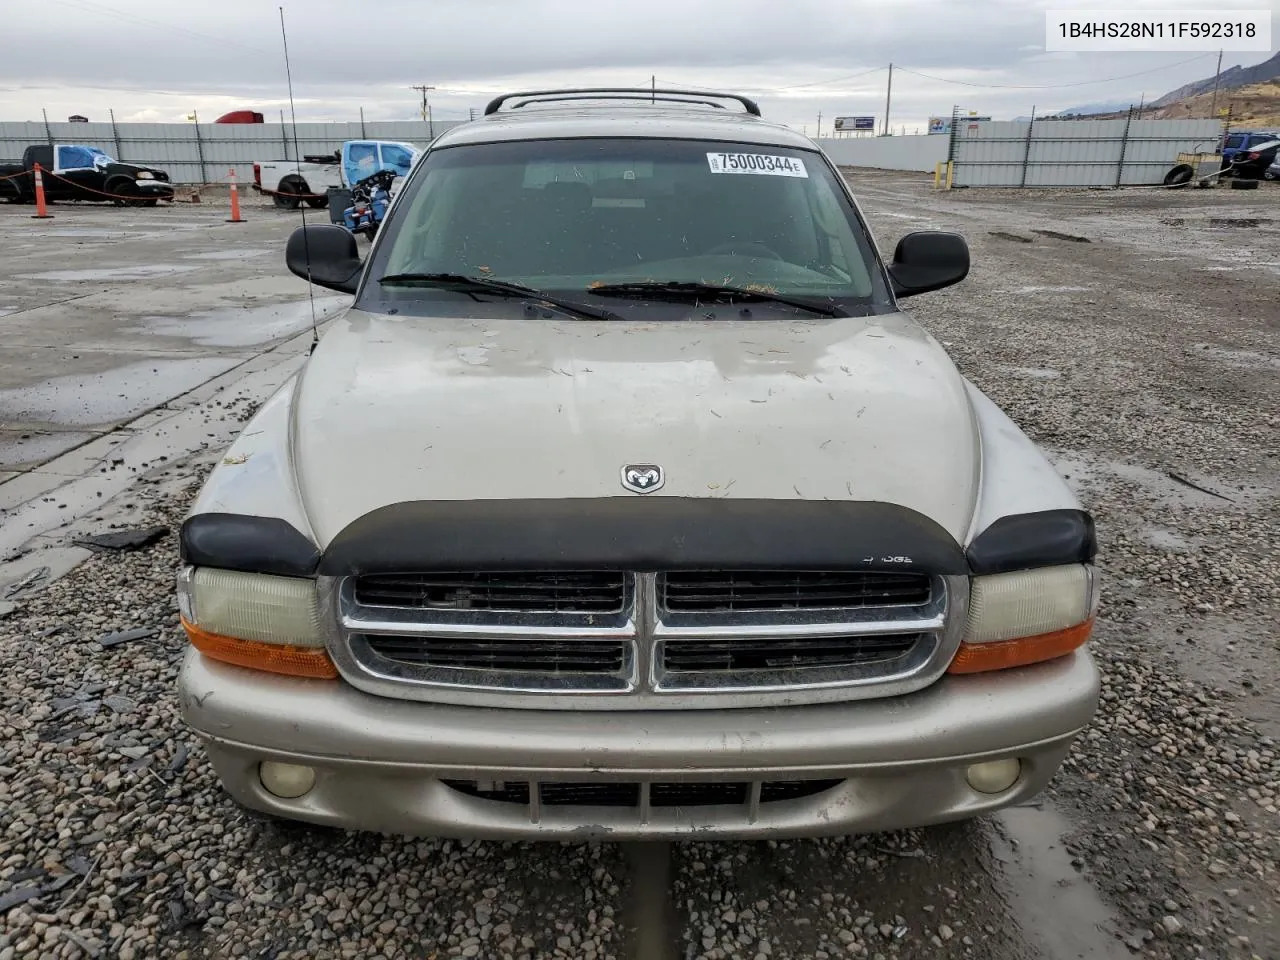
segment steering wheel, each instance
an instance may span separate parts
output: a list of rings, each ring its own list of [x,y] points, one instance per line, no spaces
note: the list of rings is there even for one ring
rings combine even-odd
[[[730,254],[752,250],[759,251],[770,259],[782,261],[783,257],[771,248],[764,244],[750,241],[732,241],[717,246],[704,252],[705,257],[724,253]]]

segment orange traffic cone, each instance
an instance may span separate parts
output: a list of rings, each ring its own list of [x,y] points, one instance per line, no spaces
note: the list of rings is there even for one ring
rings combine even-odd
[[[230,190],[231,218],[225,222],[234,223],[238,223],[245,222],[240,214],[237,182],[234,168],[229,168]]]
[[[42,219],[53,218],[49,213],[48,215],[41,166],[38,162],[33,165],[33,173],[36,199],[37,213],[31,218],[38,219]]]

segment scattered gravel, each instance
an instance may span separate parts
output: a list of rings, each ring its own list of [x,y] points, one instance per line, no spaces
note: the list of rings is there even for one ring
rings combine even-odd
[[[967,284],[911,304],[972,378],[1057,459],[1098,518],[1106,593],[1095,646],[1105,677],[1102,710],[1037,809],[1019,810],[1041,826],[1054,859],[1018,854],[1060,889],[1097,888],[1108,910],[1096,956],[1269,958],[1280,954],[1280,699],[1280,361],[1280,320],[1260,308],[1280,301],[1276,274],[1207,272],[1194,243],[1176,264],[1152,264],[1151,222],[1168,206],[1234,205],[1240,194],[1061,197],[1057,192],[1021,201],[975,191],[938,196],[924,186],[860,175],[856,181],[885,247],[913,225],[954,227],[969,235],[976,263]],[[619,845],[458,842],[348,834],[265,819],[238,809],[221,791],[199,745],[181,725],[172,689],[183,647],[173,597],[176,528],[208,460],[151,465],[190,482],[175,496],[152,475],[134,489],[129,527],[166,526],[164,539],[132,552],[97,553],[67,577],[16,594],[14,612],[0,620],[0,960],[23,958],[566,958],[628,958],[636,880]],[[1022,912],[994,819],[880,836],[818,841],[674,844],[669,848],[674,915],[670,957],[784,960],[1055,956],[1027,945],[1079,931],[1079,916]],[[988,228],[1036,237],[1028,244],[987,237]],[[1034,232],[1041,227],[1091,239],[1086,245]],[[1262,232],[1236,231],[1232,244],[1261,243]],[[210,419],[247,415],[213,407]]]
[[[911,212],[967,233],[975,256],[969,282],[932,298],[922,297],[913,311],[949,349],[963,371],[1053,456],[1098,520],[1105,599],[1094,646],[1105,676],[1101,712],[1047,794],[1078,826],[1067,845],[1076,866],[1121,908],[1126,939],[1153,956],[1270,956],[1280,950],[1280,748],[1280,355],[1280,312],[1258,306],[1280,302],[1280,280],[1275,271],[1239,270],[1257,248],[1276,249],[1280,231],[1238,231],[1239,258],[1225,239],[1173,264],[1151,254],[1165,237],[1150,226],[1160,209],[1184,203],[1165,195],[1045,195],[1032,203],[1035,214],[1095,240],[1090,246],[1046,240],[1015,248],[987,241],[970,221],[1026,226],[1026,207],[992,191],[933,198],[917,186]],[[1195,206],[1238,206],[1221,194],[1210,194]],[[883,243],[902,230],[901,223],[879,223]],[[1018,370],[1052,371],[1056,376],[1018,376]],[[881,209],[905,209],[888,198]],[[1235,271],[1214,267],[1233,260]]]

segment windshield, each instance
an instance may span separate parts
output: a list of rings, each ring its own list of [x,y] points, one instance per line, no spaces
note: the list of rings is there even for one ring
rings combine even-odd
[[[549,291],[575,294],[620,283],[684,282],[757,289],[773,294],[836,299],[844,304],[882,302],[887,298],[869,237],[826,162],[815,151],[734,143],[645,139],[578,139],[473,145],[430,152],[407,188],[375,254],[368,276],[437,273],[488,277]],[[441,297],[439,291],[417,289],[404,296]]]
[[[89,170],[108,165],[115,162],[111,157],[101,150],[91,147],[79,145],[59,145],[56,161],[57,167],[62,170]]]

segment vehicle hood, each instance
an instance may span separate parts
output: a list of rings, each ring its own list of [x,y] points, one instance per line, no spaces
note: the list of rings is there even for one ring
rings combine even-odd
[[[292,449],[302,505],[322,550],[348,523],[375,509],[403,501],[633,497],[620,483],[625,464],[659,464],[666,473],[665,487],[646,496],[878,501],[898,504],[927,515],[964,543],[977,497],[979,454],[977,426],[962,379],[939,343],[903,314],[828,320],[624,322],[498,319],[448,319],[376,315],[353,310],[335,321],[304,368],[295,396]]]
[[[108,176],[115,175],[124,175],[132,177],[139,172],[151,172],[157,180],[168,181],[169,177],[165,171],[147,166],[121,162],[112,162],[103,168],[104,174]]]

